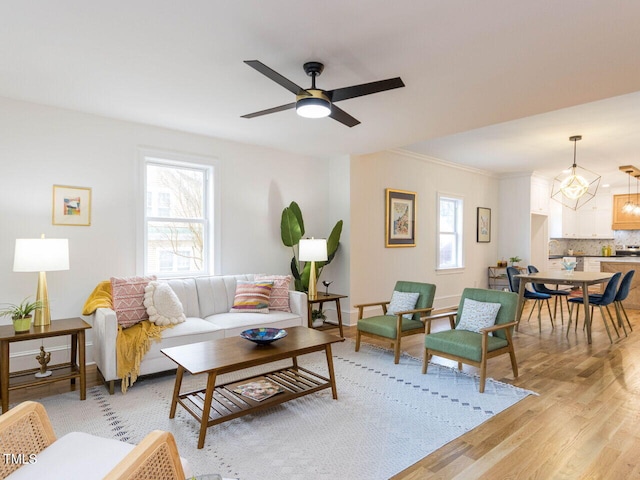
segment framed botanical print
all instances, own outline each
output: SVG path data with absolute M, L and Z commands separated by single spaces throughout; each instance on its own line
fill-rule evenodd
M 489 243 L 491 240 L 491 208 L 477 207 L 477 243 Z
M 416 193 L 402 190 L 386 189 L 386 236 L 385 247 L 415 247 L 416 243 Z
M 52 223 L 56 225 L 81 226 L 90 226 L 91 222 L 91 188 L 56 185 L 53 185 L 53 192 Z

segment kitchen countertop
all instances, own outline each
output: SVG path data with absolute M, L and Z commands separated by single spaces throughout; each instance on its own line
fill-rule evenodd
M 549 255 L 548 259 L 556 259 L 565 257 L 588 258 L 608 258 L 606 259 L 613 258 L 640 258 L 640 257 L 634 257 L 619 255 L 621 256 L 613 255 L 606 257 L 602 255 L 576 254 L 571 255 L 567 254 L 559 254 L 557 255 Z

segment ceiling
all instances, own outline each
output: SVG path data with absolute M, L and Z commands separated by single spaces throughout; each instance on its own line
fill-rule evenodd
M 626 176 L 616 172 L 618 164 L 640 164 L 635 154 L 640 134 L 640 28 L 640 2 L 619 0 L 541 0 L 534 2 L 440 0 L 326 0 L 320 3 L 303 0 L 188 0 L 114 0 L 107 2 L 80 0 L 2 0 L 0 10 L 0 96 L 29 101 L 321 157 L 342 154 L 363 154 L 397 147 L 500 173 L 535 170 L 552 176 L 572 164 L 573 148 L 567 137 L 581 133 L 583 140 L 577 144 L 578 164 L 607 175 L 605 180 L 626 185 Z M 243 63 L 256 58 L 303 87 L 311 85 L 301 66 L 312 59 L 326 64 L 317 86 L 326 90 L 400 76 L 407 87 L 338 103 L 340 107 L 363 123 L 350 129 L 331 119 L 302 119 L 291 110 L 248 120 L 239 116 L 294 101 L 290 93 Z

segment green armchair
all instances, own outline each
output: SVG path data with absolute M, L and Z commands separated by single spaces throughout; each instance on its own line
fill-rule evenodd
M 420 293 L 414 309 L 398 312 L 393 315 L 387 315 L 387 308 L 390 301 L 377 302 L 355 305 L 358 309 L 358 317 L 355 352 L 359 351 L 361 338 L 362 335 L 389 340 L 394 348 L 394 363 L 398 365 L 400 356 L 401 338 L 405 336 L 423 333 L 425 332 L 425 317 L 431 312 L 436 286 L 432 284 L 404 281 L 397 281 L 394 290 L 399 292 Z M 363 318 L 364 307 L 381 306 L 383 314 L 371 317 Z M 411 319 L 403 318 L 404 314 L 412 314 Z
M 502 291 L 466 288 L 463 292 L 459 305 L 456 309 L 426 318 L 428 323 L 437 318 L 449 317 L 451 323 L 457 315 L 455 326 L 459 325 L 463 312 L 465 299 L 501 304 L 494 325 L 480 329 L 479 333 L 454 328 L 425 335 L 425 348 L 422 373 L 426 373 L 430 356 L 435 355 L 450 359 L 458 362 L 458 368 L 462 369 L 462 363 L 469 364 L 480 368 L 480 381 L 479 392 L 483 393 L 485 388 L 486 372 L 486 364 L 488 359 L 504 354 L 509 354 L 514 377 L 518 377 L 517 364 L 512 339 L 512 332 L 516 324 L 515 320 L 518 301 L 518 294 Z

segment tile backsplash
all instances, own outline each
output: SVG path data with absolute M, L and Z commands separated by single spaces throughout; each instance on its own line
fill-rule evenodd
M 610 244 L 615 255 L 615 245 L 640 245 L 640 230 L 619 230 L 614 232 L 614 239 L 599 239 L 595 240 L 589 239 L 552 239 L 549 243 L 549 255 L 567 255 L 570 249 L 576 252 L 584 252 L 585 255 L 601 255 L 602 247 Z

